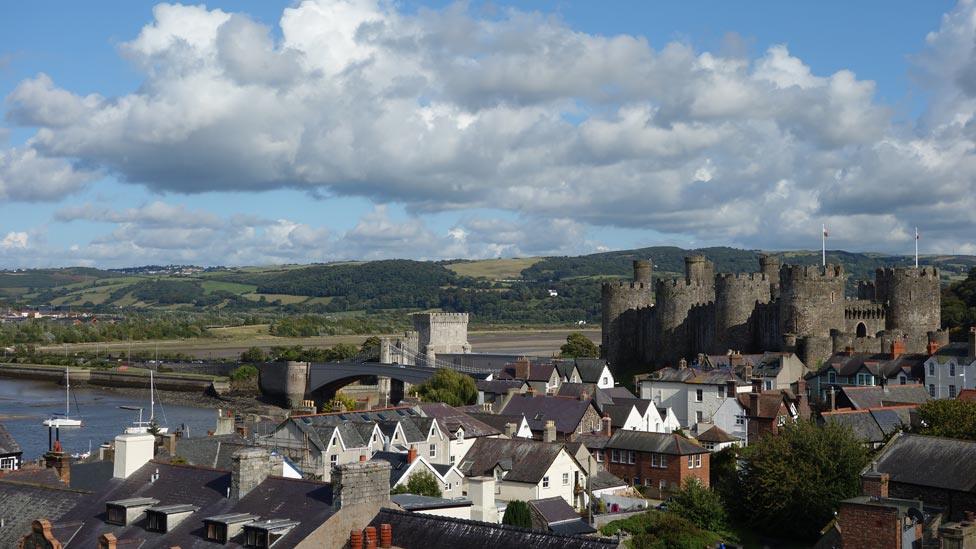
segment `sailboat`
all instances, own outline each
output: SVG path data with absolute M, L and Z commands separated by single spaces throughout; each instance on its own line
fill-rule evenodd
M 43 421 L 43 425 L 49 427 L 81 427 L 82 423 L 81 419 L 73 419 L 69 417 L 70 399 L 70 386 L 69 369 L 67 366 L 65 370 L 66 392 L 66 405 L 64 414 L 56 413 L 48 419 Z
M 155 394 L 153 373 L 150 369 L 150 415 L 148 421 L 143 421 L 143 408 L 139 407 L 123 406 L 119 408 L 130 410 L 139 410 L 139 419 L 131 426 L 124 429 L 124 432 L 128 434 L 140 434 L 147 433 L 164 434 L 168 433 L 168 427 L 162 426 L 156 423 L 154 414 L 155 408 Z

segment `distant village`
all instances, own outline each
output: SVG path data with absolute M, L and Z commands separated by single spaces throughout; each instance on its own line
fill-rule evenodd
M 604 285 L 602 343 L 595 353 L 573 350 L 570 339 L 559 356 L 478 353 L 469 343 L 467 313 L 412 314 L 413 330 L 380 340 L 377 355 L 332 363 L 276 362 L 256 364 L 261 398 L 280 405 L 283 417 L 273 419 L 223 408 L 214 412 L 211 432 L 191 437 L 144 420 L 84 455 L 71 455 L 58 441 L 61 429 L 86 427 L 64 423 L 67 414 L 36 430 L 49 444 L 44 456 L 28 456 L 0 422 L 0 547 L 137 547 L 518 548 L 813 546 L 824 548 L 905 547 L 976 548 L 976 430 L 976 417 L 960 416 L 976 409 L 976 327 L 966 332 L 967 340 L 951 342 L 940 324 L 938 274 L 932 267 L 884 269 L 847 298 L 842 266 L 781 266 L 777 258 L 764 256 L 757 274 L 718 274 L 705 258 L 691 257 L 684 278 L 651 281 L 651 262 L 635 261 L 633 281 Z M 9 322 L 41 312 L 7 311 Z M 729 498 L 736 498 L 749 515 L 729 509 Z M 795 523 L 782 518 L 796 508 Z

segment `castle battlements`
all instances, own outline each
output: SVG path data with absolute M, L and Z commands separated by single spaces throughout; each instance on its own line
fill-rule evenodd
M 738 281 L 745 282 L 769 282 L 769 277 L 764 273 L 757 272 L 753 273 L 720 273 L 715 276 L 716 283 L 725 283 Z
M 643 290 L 652 290 L 652 283 L 626 281 L 615 281 L 611 282 L 607 282 L 603 282 L 601 286 L 604 290 L 622 289 Z
M 892 267 L 880 268 L 876 270 L 876 278 L 883 279 L 892 279 L 897 277 L 904 278 L 931 278 L 939 281 L 939 273 L 938 268 L 930 266 L 922 267 Z
M 781 267 L 781 279 L 785 280 L 815 280 L 827 278 L 842 278 L 846 276 L 842 265 L 827 264 L 826 266 L 816 265 L 798 265 L 786 264 Z

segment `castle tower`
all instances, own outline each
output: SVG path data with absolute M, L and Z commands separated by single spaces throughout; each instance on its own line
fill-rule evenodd
M 712 284 L 714 277 L 714 266 L 704 255 L 694 255 L 685 257 L 685 266 L 686 282 L 690 284 L 696 283 L 701 284 Z
M 410 315 L 418 338 L 418 358 L 424 358 L 427 365 L 433 366 L 437 354 L 465 354 L 471 352 L 471 347 L 467 339 L 467 329 L 469 318 L 468 313 L 417 313 Z
M 941 325 L 941 301 L 939 271 L 934 267 L 881 268 L 876 271 L 876 286 L 878 293 L 884 288 L 884 298 L 888 307 L 885 322 L 885 330 L 899 330 L 909 334 L 925 334 L 930 331 L 938 331 Z
M 601 314 L 602 343 L 601 354 L 613 365 L 626 366 L 640 361 L 645 345 L 643 335 L 646 331 L 641 328 L 639 311 L 654 304 L 654 295 L 651 283 L 652 271 L 652 263 L 648 260 L 636 260 L 633 264 L 633 282 L 604 282 L 601 288 Z
M 715 318 L 714 341 L 711 347 L 712 353 L 723 354 L 728 350 L 749 350 L 755 346 L 752 329 L 752 319 L 758 304 L 767 304 L 771 298 L 771 283 L 764 273 L 733 274 L 723 273 L 715 276 Z
M 759 255 L 760 272 L 769 280 L 771 299 L 775 299 L 779 297 L 780 277 L 780 262 L 777 256 L 769 254 L 763 254 Z
M 845 330 L 845 288 L 846 276 L 842 266 L 829 264 L 825 266 L 783 265 L 780 271 L 780 334 L 794 334 L 798 337 L 811 336 L 829 338 L 831 330 Z

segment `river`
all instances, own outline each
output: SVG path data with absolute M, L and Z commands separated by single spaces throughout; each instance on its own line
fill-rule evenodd
M 52 382 L 13 379 L 0 379 L 0 420 L 23 449 L 23 458 L 27 460 L 39 457 L 48 450 L 48 429 L 41 423 L 55 412 L 64 412 L 65 400 L 65 388 Z M 71 418 L 81 417 L 84 426 L 77 428 L 64 428 L 60 430 L 60 440 L 66 452 L 73 453 L 87 452 L 90 444 L 94 454 L 102 442 L 110 441 L 126 427 L 138 418 L 138 411 L 124 410 L 118 406 L 144 407 L 148 418 L 149 399 L 148 390 L 144 401 L 97 387 L 72 386 Z M 163 413 L 171 433 L 184 423 L 192 437 L 205 436 L 216 427 L 216 410 L 166 404 L 164 395 L 161 409 L 157 402 L 156 419 L 163 425 Z

